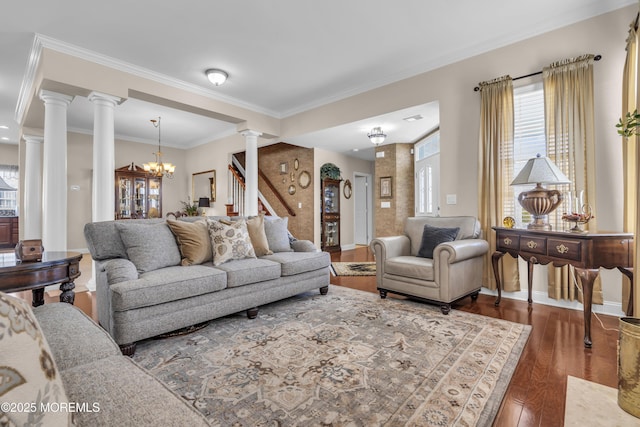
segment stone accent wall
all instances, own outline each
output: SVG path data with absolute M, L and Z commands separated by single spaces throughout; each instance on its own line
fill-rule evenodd
M 408 216 L 413 216 L 415 211 L 414 204 L 414 158 L 411 152 L 414 144 L 402 143 L 378 146 L 375 153 L 384 152 L 384 157 L 376 157 L 375 166 L 375 191 L 374 200 L 375 222 L 375 236 L 379 237 L 397 235 L 402 234 L 405 220 Z M 380 177 L 392 177 L 392 198 L 380 198 Z M 384 202 L 391 204 L 387 209 L 381 207 Z

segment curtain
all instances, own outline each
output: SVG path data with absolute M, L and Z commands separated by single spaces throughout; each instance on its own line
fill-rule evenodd
M 511 77 L 505 76 L 480 84 L 481 96 L 481 116 L 479 142 L 479 219 L 484 236 L 490 244 L 490 251 L 485 256 L 483 275 L 483 285 L 491 289 L 496 289 L 496 284 L 493 272 L 490 254 L 494 253 L 496 248 L 495 235 L 491 227 L 501 225 L 504 216 L 503 207 L 503 196 L 513 191 L 509 184 L 513 178 L 513 139 L 514 127 L 513 86 Z M 501 259 L 501 275 L 504 291 L 520 291 L 517 259 L 505 254 Z
M 640 154 L 636 148 L 638 143 L 638 137 L 634 135 L 628 138 L 623 138 L 622 144 L 623 154 L 623 180 L 624 202 L 624 215 L 623 224 L 625 232 L 633 232 L 638 229 L 636 216 L 638 200 L 637 191 L 639 178 L 637 166 L 639 162 L 638 158 Z M 637 29 L 638 17 L 630 25 L 626 48 L 626 58 L 623 73 L 622 112 L 622 117 L 638 108 L 638 34 Z M 623 275 L 622 294 L 622 307 L 625 312 L 629 304 L 631 285 L 630 280 Z M 634 292 L 636 299 L 634 306 L 637 315 L 640 302 L 636 284 Z M 636 258 L 640 249 L 637 238 L 634 239 Z M 637 257 L 633 264 L 637 266 L 639 261 Z M 627 312 L 628 317 L 635 313 Z
M 545 122 L 547 142 L 547 155 L 571 181 L 569 192 L 576 194 L 584 194 L 584 204 L 593 207 L 595 203 L 595 167 L 594 108 L 593 55 L 585 55 L 556 62 L 543 69 L 543 84 L 545 99 Z M 567 266 L 558 268 L 549 265 L 549 298 L 574 300 L 576 296 L 576 289 L 574 283 L 578 286 L 578 297 L 581 301 L 581 288 L 572 267 Z M 594 284 L 593 303 L 602 304 L 603 300 L 601 283 L 599 276 Z M 550 220 L 556 229 L 562 229 L 560 217 L 562 213 L 556 210 Z M 584 228 L 597 230 L 596 219 L 594 217 Z

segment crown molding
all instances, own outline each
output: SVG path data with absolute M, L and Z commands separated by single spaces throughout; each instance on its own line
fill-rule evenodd
M 27 67 L 20 90 L 16 112 L 16 118 L 20 124 L 25 112 L 29 100 L 28 96 L 32 89 L 35 81 L 35 74 L 41 59 L 42 50 L 46 48 L 120 71 L 153 81 L 161 84 L 223 102 L 258 113 L 277 118 L 283 118 L 279 112 L 230 97 L 194 84 L 190 83 L 138 66 L 71 44 L 40 34 L 36 33 L 34 39 Z

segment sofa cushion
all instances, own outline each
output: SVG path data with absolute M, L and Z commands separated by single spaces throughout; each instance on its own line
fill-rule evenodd
M 120 237 L 119 231 L 115 228 L 116 221 L 104 221 L 84 224 L 84 233 L 88 248 L 93 260 L 102 260 L 114 258 L 127 258 L 126 249 Z
M 249 235 L 255 254 L 258 257 L 274 253 L 270 249 L 265 231 L 264 222 L 264 214 L 258 216 L 249 218 L 246 222 Z
M 281 275 L 281 267 L 279 263 L 262 258 L 258 259 L 254 258 L 247 258 L 249 259 L 234 260 L 215 267 L 227 273 L 227 287 L 230 288 L 279 278 Z
M 50 348 L 31 308 L 25 301 L 0 292 L 0 348 L 4 349 L 0 353 L 0 402 L 28 405 L 26 409 L 18 407 L 8 410 L 2 409 L 2 425 L 13 425 L 72 425 L 71 413 L 63 411 L 43 411 L 41 405 L 53 403 L 69 403 L 61 377 Z
M 386 260 L 384 266 L 385 275 L 387 274 L 413 278 L 423 280 L 434 281 L 434 275 L 433 260 L 429 258 L 421 258 L 413 256 L 398 256 Z
M 109 284 L 113 284 L 125 281 L 134 280 L 140 276 L 135 265 L 128 259 L 117 258 L 106 261 L 103 266 L 107 276 L 107 280 Z
M 148 272 L 140 275 L 139 279 L 115 284 L 110 287 L 112 295 L 112 311 L 122 311 L 155 305 L 218 291 L 226 287 L 226 276 L 225 272 L 207 265 L 193 265 L 191 266 L 174 266 Z
M 454 241 L 461 228 L 457 227 L 450 228 L 434 227 L 425 223 L 422 236 L 420 248 L 417 254 L 418 257 L 429 258 L 433 258 L 434 249 L 441 243 Z
M 207 426 L 208 424 L 204 418 L 198 411 L 175 394 L 165 385 L 129 358 L 119 355 L 88 363 L 65 370 L 62 378 L 68 391 L 70 402 L 88 402 L 92 411 L 80 411 L 75 414 L 78 425 L 89 426 Z M 99 405 L 96 409 L 93 405 Z
M 275 254 L 263 257 L 265 259 L 277 262 L 281 264 L 281 276 L 291 276 L 302 273 L 329 267 L 331 263 L 330 255 L 326 252 L 281 252 Z
M 212 260 L 212 248 L 211 241 L 208 230 L 208 224 L 204 218 L 194 222 L 189 222 L 172 220 L 168 220 L 167 224 L 175 237 L 182 257 L 181 265 L 186 266 L 196 264 L 201 264 Z
M 213 220 L 208 221 L 209 232 L 213 249 L 213 262 L 216 267 L 230 260 L 237 260 L 247 258 L 256 258 L 255 254 L 247 228 L 246 221 L 242 219 L 229 224 Z
M 48 303 L 33 309 L 34 313 L 40 324 L 44 334 L 48 339 L 54 359 L 59 369 L 63 371 L 69 368 L 108 357 L 121 354 L 118 346 L 107 332 L 98 325 L 77 307 L 66 303 Z
M 134 263 L 139 273 L 143 273 L 159 269 L 165 267 L 178 265 L 181 260 L 180 253 L 174 236 L 165 222 L 148 224 L 130 220 L 129 221 L 117 222 L 116 226 L 120 233 L 120 236 L 126 249 L 128 259 Z
M 288 218 L 286 217 L 282 218 L 274 217 L 264 221 L 265 231 L 270 250 L 275 253 L 280 252 L 288 252 L 292 251 L 290 244 L 290 240 L 288 230 Z

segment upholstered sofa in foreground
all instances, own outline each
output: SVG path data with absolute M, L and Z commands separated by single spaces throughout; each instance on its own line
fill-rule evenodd
M 479 223 L 475 217 L 460 216 L 458 217 L 411 217 L 406 220 L 403 235 L 377 238 L 370 243 L 370 248 L 375 253 L 377 287 L 382 298 L 386 298 L 388 292 L 414 297 L 439 303 L 443 314 L 449 313 L 452 302 L 470 295 L 475 300 L 482 286 L 483 258 L 489 248 L 488 243 L 481 238 L 481 231 Z M 442 239 L 442 235 L 456 230 L 448 239 Z
M 128 357 L 122 355 L 118 346 L 106 332 L 77 308 L 67 303 L 50 303 L 33 309 L 24 300 L 0 293 L 0 369 L 2 376 L 0 421 L 2 425 L 23 426 L 209 426 L 202 414 Z
M 330 255 L 325 252 L 321 252 L 309 241 L 291 240 L 286 229 L 286 218 L 265 219 L 264 226 L 269 247 L 255 248 L 259 256 L 230 260 L 214 266 L 217 258 L 199 259 L 191 265 L 184 265 L 184 246 L 200 247 L 192 241 L 200 237 L 177 237 L 171 233 L 181 224 L 160 219 L 107 221 L 85 224 L 85 235 L 92 258 L 96 263 L 96 298 L 99 323 L 109 332 L 124 354 L 134 354 L 136 342 L 148 338 L 245 310 L 249 318 L 256 317 L 259 306 L 314 289 L 326 294 L 329 283 Z M 235 254 L 243 248 L 230 247 L 224 255 Z M 180 218 L 188 221 L 198 221 L 202 218 Z M 233 217 L 216 220 L 234 222 Z

